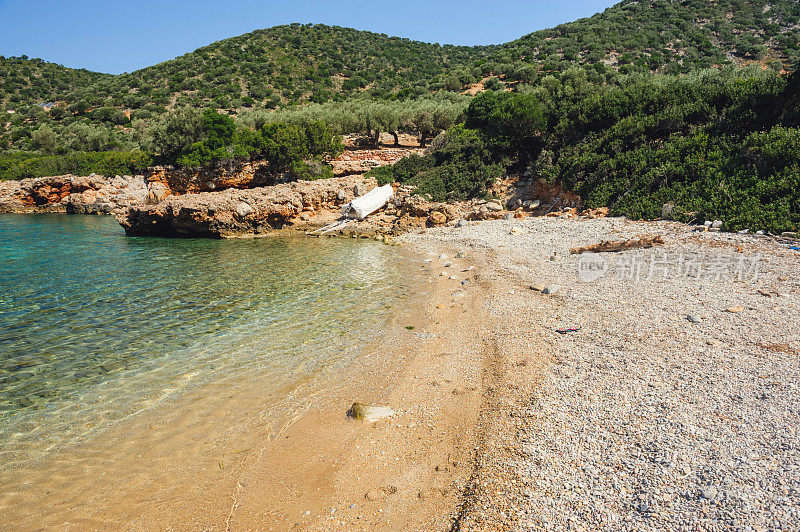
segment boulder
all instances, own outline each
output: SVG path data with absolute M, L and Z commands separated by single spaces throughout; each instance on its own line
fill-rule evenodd
M 253 209 L 248 203 L 242 202 L 237 204 L 235 208 L 236 215 L 241 219 L 243 219 L 253 212 Z
M 429 214 L 427 222 L 429 226 L 443 225 L 447 223 L 447 216 L 443 213 L 439 211 L 433 211 Z

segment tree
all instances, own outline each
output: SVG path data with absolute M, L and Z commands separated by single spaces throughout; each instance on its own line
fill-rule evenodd
M 54 131 L 48 125 L 42 125 L 31 134 L 31 141 L 34 148 L 45 153 L 51 153 L 55 152 L 57 141 L 57 137 Z
M 146 149 L 156 155 L 158 159 L 169 164 L 176 162 L 179 156 L 189 149 L 191 145 L 202 140 L 203 122 L 201 113 L 197 109 L 189 108 L 181 108 L 154 121 L 148 129 L 144 142 Z

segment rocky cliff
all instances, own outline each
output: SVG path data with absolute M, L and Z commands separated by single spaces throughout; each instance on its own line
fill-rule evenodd
M 117 176 L 110 179 L 98 176 L 81 177 L 69 175 L 26 179 L 19 181 L 0 181 L 0 212 L 33 213 L 37 212 L 99 214 L 110 214 L 119 213 L 131 205 L 141 204 L 148 200 L 157 201 L 163 198 L 167 192 L 160 184 L 148 184 L 142 176 Z
M 116 216 L 128 235 L 194 236 L 215 238 L 263 234 L 290 224 L 306 221 L 320 212 L 334 213 L 344 204 L 375 186 L 374 180 L 358 176 L 311 181 L 301 181 L 249 189 L 229 189 L 217 192 L 193 193 L 168 197 L 156 205 L 145 204 L 135 205 Z
M 247 159 L 242 159 L 216 164 L 201 168 L 179 168 L 158 166 L 151 168 L 147 178 L 148 182 L 157 182 L 162 184 L 174 194 L 182 194 L 215 191 L 231 188 L 247 189 L 275 184 L 275 176 L 270 174 L 267 170 L 267 162 L 262 160 L 251 161 Z

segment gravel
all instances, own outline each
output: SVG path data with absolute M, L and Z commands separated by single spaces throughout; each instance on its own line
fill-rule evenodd
M 800 338 L 800 284 L 799 253 L 762 236 L 692 231 L 690 227 L 670 222 L 632 222 L 621 218 L 583 219 L 535 218 L 436 229 L 403 238 L 418 250 L 459 251 L 478 263 L 478 281 L 490 290 L 486 302 L 494 321 L 485 325 L 487 344 L 496 346 L 498 359 L 495 382 L 486 391 L 485 443 L 476 451 L 476 471 L 457 522 L 462 529 L 780 530 L 800 528 Z M 667 244 L 655 248 L 589 256 L 569 255 L 570 247 L 660 234 Z M 593 282 L 581 282 L 580 267 L 604 257 L 610 271 Z M 699 256 L 702 275 L 692 278 L 683 267 Z M 547 298 L 529 287 L 555 285 L 561 289 Z M 580 327 L 575 333 L 555 334 L 559 327 Z M 637 279 L 630 264 L 645 264 Z

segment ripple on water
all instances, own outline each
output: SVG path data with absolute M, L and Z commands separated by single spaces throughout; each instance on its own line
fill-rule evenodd
M 5 464 L 36 456 L 77 440 L 122 418 L 155 405 L 197 385 L 248 372 L 266 376 L 265 385 L 304 378 L 352 359 L 389 317 L 391 307 L 408 297 L 404 276 L 389 247 L 374 242 L 333 239 L 274 238 L 245 240 L 185 240 L 127 237 L 111 217 L 47 215 L 0 215 L 0 457 Z

